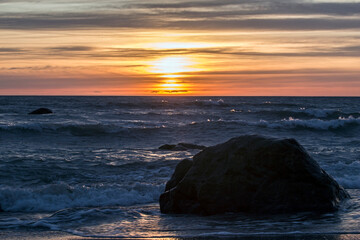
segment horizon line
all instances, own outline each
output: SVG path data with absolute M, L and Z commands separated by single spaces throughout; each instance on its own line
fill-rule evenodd
M 294 95 L 293 96 L 289 95 L 169 95 L 117 95 L 35 95 L 37 94 L 31 95 L 1 95 L 0 93 L 0 97 L 292 97 L 297 98 L 295 97 L 304 98 L 308 97 L 311 98 L 329 98 L 333 97 L 334 98 L 338 97 L 345 98 L 359 98 L 360 96 L 349 96 L 335 95 L 331 96 L 321 95 L 298 96 Z

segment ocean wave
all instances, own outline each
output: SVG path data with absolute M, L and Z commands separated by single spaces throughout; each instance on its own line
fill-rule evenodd
M 45 123 L 24 123 L 22 124 L 14 124 L 4 125 L 0 126 L 0 131 L 10 132 L 15 133 L 50 132 L 61 132 L 67 131 L 76 135 L 90 135 L 106 133 L 114 133 L 118 132 L 122 130 L 122 128 L 118 126 L 115 129 L 114 126 L 99 124 L 59 124 L 53 123 L 55 124 Z
M 127 213 L 123 209 L 119 207 L 115 208 L 90 208 L 83 207 L 79 208 L 67 208 L 56 212 L 48 216 L 44 214 L 39 217 L 32 215 L 25 217 L 14 217 L 2 218 L 0 221 L 0 229 L 16 228 L 21 227 L 28 227 L 32 228 L 36 227 L 43 228 L 47 228 L 51 230 L 58 231 L 62 230 L 63 231 L 69 230 L 69 226 L 70 227 L 74 228 L 79 225 L 81 226 L 83 222 L 88 221 L 94 221 L 101 219 L 110 215 L 117 215 L 117 217 L 124 217 L 124 215 L 131 215 L 131 212 Z M 76 230 L 71 230 L 70 233 L 75 233 Z M 138 217 L 135 212 L 134 217 Z
M 308 119 L 306 118 L 314 117 L 324 119 L 336 119 L 340 117 L 346 118 L 351 116 L 356 118 L 360 117 L 360 113 L 356 113 L 356 112 L 349 113 L 343 112 L 339 110 L 323 109 L 309 109 L 302 108 L 298 109 L 269 110 L 259 109 L 261 110 L 253 109 L 231 109 L 230 112 L 234 113 L 249 114 L 263 116 L 267 116 L 283 118 L 287 118 L 291 116 L 295 118 L 303 118 Z
M 343 204 L 337 213 L 329 213 L 317 214 L 306 212 L 272 216 L 252 216 L 244 214 L 230 214 L 218 215 L 207 218 L 188 215 L 171 216 L 171 215 L 161 216 L 158 205 L 152 204 L 129 207 L 81 208 L 64 209 L 49 215 L 45 214 L 28 217 L 6 217 L 0 220 L 0 229 L 5 229 L 22 227 L 47 229 L 66 232 L 83 237 L 104 238 L 132 238 L 194 238 L 204 238 L 208 237 L 217 239 L 223 237 L 227 238 L 248 237 L 254 238 L 264 235 L 273 235 L 276 239 L 286 235 L 311 234 L 317 235 L 322 234 L 358 234 L 358 221 L 359 215 L 357 210 L 359 205 L 356 192 L 350 191 L 353 198 Z M 339 216 L 341 217 L 343 224 L 339 225 Z
M 4 187 L 0 188 L 1 207 L 6 211 L 17 212 L 42 212 L 55 211 L 67 208 L 82 207 L 122 206 L 128 206 L 138 204 L 157 202 L 160 195 L 164 188 L 164 186 L 151 184 L 137 183 L 126 185 L 121 185 L 115 184 L 111 185 L 85 186 L 72 186 L 65 183 L 61 183 L 57 184 L 52 184 L 37 188 L 16 188 Z
M 339 183 L 341 185 L 345 188 L 350 189 L 360 189 L 360 176 L 358 175 L 346 175 L 342 177 L 337 177 L 335 178 Z
M 32 134 L 36 133 L 45 134 L 69 134 L 75 136 L 88 136 L 117 135 L 125 135 L 129 136 L 141 134 L 150 134 L 163 129 L 174 129 L 184 127 L 198 125 L 215 125 L 217 124 L 222 126 L 235 124 L 261 127 L 285 129 L 301 129 L 328 130 L 346 129 L 356 127 L 360 125 L 360 117 L 354 117 L 351 115 L 347 117 L 339 117 L 335 119 L 322 119 L 316 118 L 308 119 L 304 119 L 293 117 L 287 117 L 280 120 L 273 120 L 275 121 L 265 120 L 254 121 L 248 120 L 230 120 L 219 117 L 214 117 L 198 121 L 191 121 L 191 118 L 181 121 L 154 121 L 132 120 L 104 123 L 24 123 L 16 124 L 0 125 L 0 132 L 6 132 L 18 134 Z M 285 115 L 287 113 L 281 113 Z
M 245 110 L 241 110 L 231 109 L 230 112 L 235 113 L 248 114 L 261 117 L 271 117 L 279 119 L 283 118 L 287 118 L 291 116 L 293 116 L 299 118 L 308 118 L 314 115 L 309 115 L 309 114 L 299 110 L 251 110 L 249 109 Z
M 309 120 L 298 119 L 291 117 L 277 121 L 273 121 L 261 120 L 257 121 L 237 120 L 228 120 L 220 119 L 214 120 L 208 119 L 204 121 L 194 121 L 189 125 L 219 125 L 223 126 L 229 124 L 243 125 L 248 126 L 263 127 L 277 129 L 301 129 L 324 130 L 333 130 L 350 128 L 360 126 L 360 117 L 355 119 L 352 115 L 346 118 L 344 117 L 340 117 L 337 119 L 330 120 L 316 119 L 307 119 Z
M 62 133 L 69 133 L 75 136 L 92 136 L 112 134 L 128 134 L 132 131 L 140 131 L 144 130 L 146 131 L 159 129 L 167 127 L 167 126 L 160 122 L 154 122 L 142 121 L 132 121 L 113 123 L 93 123 L 95 124 L 87 123 L 67 123 L 63 124 L 59 123 L 30 123 L 16 124 L 0 125 L 0 131 L 14 133 Z
M 284 107 L 291 108 L 298 107 L 301 106 L 297 103 L 293 103 L 277 102 L 265 101 L 260 103 L 248 102 L 238 102 L 238 101 L 234 103 L 237 105 L 247 106 L 262 107 Z
M 223 99 L 214 100 L 212 99 L 196 99 L 195 101 L 190 103 L 191 104 L 193 104 L 201 106 L 228 106 Z
M 335 163 L 333 163 L 323 164 L 324 169 L 332 175 L 344 188 L 351 189 L 360 189 L 360 159 L 349 162 L 339 161 Z
M 128 102 L 109 102 L 105 104 L 105 107 L 114 107 L 127 108 L 125 107 L 131 108 L 144 109 L 142 108 L 148 109 L 148 108 L 152 109 L 165 108 L 174 108 L 186 106 L 227 106 L 228 104 L 222 99 L 218 98 L 218 99 L 214 98 L 204 99 L 196 99 L 182 98 L 180 99 L 176 98 L 172 98 L 171 102 L 167 100 L 153 99 L 145 99 L 142 101 L 136 100 L 138 101 Z M 104 107 L 104 105 L 100 105 L 97 107 Z
M 330 115 L 338 114 L 343 114 L 340 110 L 324 109 L 316 109 L 311 108 L 307 109 L 300 109 L 309 115 L 312 116 L 320 118 L 324 118 L 329 116 Z
M 187 117 L 196 116 L 200 115 L 209 114 L 204 111 L 194 110 L 188 111 L 190 110 L 176 110 L 172 108 L 165 108 L 167 109 L 162 109 L 154 111 L 155 110 L 149 111 L 138 111 L 140 110 L 135 111 L 131 111 L 123 112 L 119 113 L 119 115 L 124 115 L 124 114 L 132 116 L 168 116 Z
M 330 120 L 314 119 L 302 120 L 304 119 L 298 119 L 291 117 L 278 121 L 271 122 L 264 120 L 260 120 L 260 122 L 253 123 L 253 122 L 248 125 L 256 125 L 256 126 L 272 128 L 277 129 L 297 129 L 301 130 L 301 129 L 324 130 L 333 130 L 350 128 L 355 127 L 360 125 L 360 118 L 356 118 L 349 116 L 348 118 L 340 117 L 337 119 Z
M 123 102 L 112 102 L 102 103 L 102 104 L 95 106 L 99 109 L 110 108 L 120 108 L 124 109 L 129 108 L 144 109 L 153 108 L 162 108 L 168 106 L 166 101 L 158 101 L 160 100 L 154 101 L 152 101 L 148 99 L 144 101 Z
M 99 109 L 108 108 L 123 108 L 146 109 L 153 109 L 174 108 L 185 107 L 189 106 L 204 107 L 219 107 L 234 106 L 265 107 L 272 107 L 277 108 L 281 107 L 294 108 L 299 108 L 301 105 L 297 103 L 276 102 L 266 101 L 260 102 L 248 101 L 247 99 L 243 99 L 243 101 L 239 101 L 239 99 L 229 98 L 224 97 L 224 98 L 213 97 L 209 98 L 192 98 L 186 97 L 180 98 L 174 97 L 167 100 L 156 98 L 133 99 L 135 101 L 111 101 L 104 103 L 93 103 L 94 107 Z
M 268 127 L 273 128 L 300 128 L 320 130 L 331 130 L 342 129 L 348 127 L 359 126 L 360 124 L 360 118 L 355 118 L 352 116 L 350 116 L 346 118 L 344 117 L 340 117 L 337 119 L 329 120 L 315 119 L 311 119 L 307 120 L 297 119 L 290 117 L 288 119 L 284 119 L 276 122 L 270 123 L 266 121 L 261 121 L 263 122 L 259 124 L 261 125 L 262 124 Z

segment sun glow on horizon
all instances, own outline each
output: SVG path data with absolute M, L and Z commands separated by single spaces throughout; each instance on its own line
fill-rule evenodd
M 169 57 L 164 57 L 149 63 L 151 67 L 150 67 L 149 71 L 153 73 L 157 73 L 164 74 L 164 76 L 168 75 L 172 75 L 176 73 L 179 73 L 192 71 L 196 70 L 190 67 L 190 66 L 194 65 L 194 63 L 190 58 L 182 56 L 167 56 Z
M 151 48 L 162 49 L 182 49 L 197 48 L 201 48 L 214 46 L 212 44 L 200 42 L 158 42 L 156 43 L 148 44 Z
M 172 88 L 174 90 L 179 87 L 181 87 L 181 84 L 179 83 L 175 80 L 166 80 L 165 83 L 161 84 L 162 87 L 167 88 Z
M 150 62 L 148 70 L 149 72 L 159 74 L 161 78 L 160 82 L 152 87 L 152 93 L 159 94 L 188 94 L 190 91 L 191 83 L 186 83 L 181 79 L 187 77 L 186 73 L 198 70 L 194 68 L 195 62 L 192 58 L 183 56 L 167 56 L 154 61 Z

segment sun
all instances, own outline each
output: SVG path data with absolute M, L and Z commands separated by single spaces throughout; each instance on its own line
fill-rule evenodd
M 184 94 L 189 93 L 190 84 L 185 82 L 183 79 L 188 75 L 185 73 L 195 71 L 194 67 L 195 63 L 191 58 L 183 56 L 167 56 L 150 62 L 148 71 L 156 74 L 159 78 L 159 83 L 155 84 L 152 89 L 152 92 L 156 94 Z
M 189 87 L 190 88 L 191 87 L 190 84 L 184 82 L 184 81 L 176 79 L 164 79 L 160 81 L 157 84 L 153 85 L 152 89 L 152 93 L 159 94 L 182 94 L 186 94 L 190 93 Z
M 194 64 L 188 57 L 180 56 L 170 56 L 168 57 L 164 57 L 156 60 L 150 63 L 151 66 L 150 71 L 154 73 L 158 73 L 166 75 L 171 74 L 184 72 L 188 72 L 194 70 L 190 66 Z

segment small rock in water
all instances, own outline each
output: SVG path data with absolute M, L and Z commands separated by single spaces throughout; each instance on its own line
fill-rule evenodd
M 165 144 L 161 146 L 157 149 L 164 150 L 173 150 L 174 149 L 176 145 Z
M 192 149 L 197 149 L 202 150 L 206 148 L 205 146 L 192 144 L 186 143 L 177 143 L 179 144 L 175 145 L 166 144 L 159 147 L 160 150 L 180 151 L 184 151 Z
M 253 135 L 248 135 L 231 139 L 222 144 L 207 148 L 194 156 L 192 161 L 187 159 L 180 162 L 176 168 L 172 177 L 166 185 L 165 191 L 160 197 L 160 208 L 162 213 L 185 213 L 209 215 L 230 212 L 244 212 L 261 214 L 276 213 L 289 213 L 307 211 L 332 211 L 338 208 L 341 201 L 350 197 L 348 193 L 330 176 L 329 176 L 295 139 L 276 139 Z
M 46 108 L 40 108 L 38 109 L 33 111 L 28 114 L 49 114 L 53 113 L 50 109 Z

